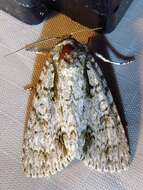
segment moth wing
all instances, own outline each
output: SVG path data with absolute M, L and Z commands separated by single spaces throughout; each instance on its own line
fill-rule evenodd
M 53 64 L 47 61 L 45 64 L 41 73 L 39 82 L 37 86 L 36 92 L 33 99 L 33 102 L 27 125 L 25 130 L 24 137 L 22 159 L 24 172 L 26 176 L 37 177 L 43 177 L 52 175 L 56 173 L 61 170 L 69 164 L 74 157 L 75 153 L 76 139 L 76 131 L 74 126 L 69 126 L 67 121 L 66 125 L 63 119 L 62 105 L 61 105 L 53 100 L 54 96 L 55 74 Z
M 126 136 L 125 137 L 125 132 L 119 116 L 111 94 L 104 77 L 99 67 L 95 62 L 93 57 L 88 59 L 91 61 L 87 61 L 86 67 L 87 71 L 87 75 L 90 89 L 90 98 L 87 98 L 85 116 L 87 120 L 87 128 L 84 134 L 85 139 L 85 143 L 83 147 L 83 153 L 82 157 L 85 164 L 101 172 L 113 172 L 117 171 L 124 170 L 128 167 L 129 163 L 129 149 Z

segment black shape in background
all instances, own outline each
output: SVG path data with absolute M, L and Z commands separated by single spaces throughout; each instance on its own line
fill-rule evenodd
M 70 17 L 74 20 L 84 25 L 92 28 L 93 27 L 102 27 L 104 32 L 110 32 L 114 30 L 114 29 L 121 19 L 132 1 L 133 0 L 74 0 L 70 1 L 66 0 L 0 0 L 0 9 L 1 9 L 9 13 L 24 22 L 28 24 L 38 24 L 44 20 L 44 19 L 48 19 L 52 16 L 54 16 L 54 14 L 50 14 L 56 11 L 57 15 L 59 11 L 60 12 Z

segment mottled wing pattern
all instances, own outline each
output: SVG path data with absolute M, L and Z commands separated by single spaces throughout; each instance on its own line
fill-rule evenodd
M 81 157 L 84 161 L 84 163 L 90 167 L 95 169 L 101 172 L 113 172 L 117 171 L 124 170 L 128 167 L 129 163 L 129 148 L 127 143 L 127 139 L 125 135 L 124 129 L 122 124 L 111 94 L 106 81 L 97 63 L 95 62 L 94 57 L 89 54 L 87 55 L 86 66 L 89 85 L 89 98 L 87 98 L 86 107 L 87 128 L 85 132 L 84 130 L 85 143 L 83 147 L 83 153 Z
M 119 171 L 123 169 L 126 169 L 129 163 L 129 149 L 123 127 L 109 89 L 101 71 L 94 58 L 88 51 L 87 47 L 82 45 L 74 39 L 70 38 L 60 42 L 50 51 L 49 58 L 44 65 L 36 90 L 33 100 L 32 107 L 24 135 L 23 152 L 23 165 L 24 171 L 27 176 L 38 177 L 50 176 L 61 170 L 71 162 L 75 158 L 84 160 L 85 164 L 99 171 L 108 172 Z
M 48 59 L 43 67 L 39 81 L 37 85 L 36 92 L 33 99 L 32 107 L 29 118 L 28 123 L 25 130 L 23 146 L 23 153 L 22 157 L 24 172 L 26 176 L 37 177 L 43 177 L 52 175 L 56 173 L 61 170 L 70 163 L 73 159 L 75 155 L 77 142 L 77 134 L 75 126 L 75 122 L 72 111 L 67 108 L 67 103 L 60 98 L 65 94 L 66 87 L 62 86 L 62 82 L 58 87 L 58 76 L 57 67 L 60 61 L 54 61 L 57 57 L 56 58 L 58 52 L 54 51 L 50 53 L 53 57 L 50 62 Z

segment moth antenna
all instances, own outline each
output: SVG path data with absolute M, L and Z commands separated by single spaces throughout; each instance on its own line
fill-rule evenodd
M 4 55 L 4 57 L 6 57 L 16 53 L 26 48 L 24 47 L 21 48 L 8 54 Z
M 40 42 L 49 41 L 55 40 L 61 37 L 54 37 L 52 38 L 42 39 L 35 42 L 29 44 L 17 50 L 5 55 L 4 57 L 6 57 L 10 55 L 14 54 L 24 49 L 28 49 L 28 48 L 33 46 L 37 44 L 38 44 L 42 43 Z
M 102 57 L 104 56 L 98 53 L 94 53 L 96 57 L 97 56 L 99 58 L 103 61 L 107 63 L 113 64 L 116 65 L 126 65 L 132 63 L 134 61 L 136 60 L 134 59 L 130 60 L 126 62 L 118 62 L 112 61 L 104 57 Z
M 35 42 L 29 44 L 17 50 L 5 55 L 4 57 L 6 57 L 16 53 L 24 49 L 26 49 L 32 46 L 36 46 L 34 45 L 39 44 L 46 41 L 50 41 L 62 38 L 62 36 L 69 36 L 67 35 L 61 35 L 61 36 L 44 39 L 41 39 Z M 72 32 L 68 35 L 71 36 L 75 34 L 85 32 L 89 32 L 104 29 L 101 27 L 96 27 L 98 28 L 87 29 L 83 29 L 78 31 Z

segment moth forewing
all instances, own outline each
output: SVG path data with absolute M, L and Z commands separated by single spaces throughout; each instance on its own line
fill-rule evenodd
M 101 172 L 113 172 L 117 171 L 126 170 L 129 164 L 130 158 L 129 152 L 129 148 L 122 123 L 121 122 L 117 109 L 115 105 L 111 94 L 104 77 L 98 65 L 93 61 L 91 61 L 95 59 L 89 55 L 87 58 L 87 68 L 88 78 L 90 86 L 90 93 L 92 94 L 92 98 L 88 98 L 87 103 L 88 120 L 87 123 L 87 130 L 85 134 L 85 139 L 86 137 L 85 144 L 83 150 L 84 163 L 92 168 L 97 170 Z M 93 64 L 96 64 L 96 67 L 93 66 Z M 87 139 L 87 135 L 89 136 Z

